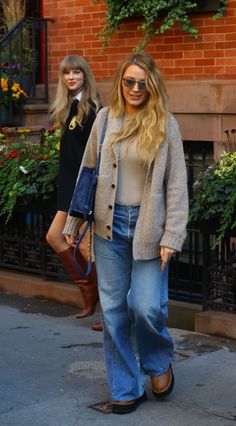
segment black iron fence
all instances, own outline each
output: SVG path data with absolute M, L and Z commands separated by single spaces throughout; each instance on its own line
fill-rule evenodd
M 234 237 L 228 236 L 218 247 L 212 248 L 215 236 L 215 231 L 210 229 L 209 224 L 205 229 L 193 228 L 189 227 L 186 241 L 183 251 L 170 263 L 170 286 L 169 293 L 171 299 L 176 300 L 202 304 L 204 309 L 236 310 L 236 257 Z M 3 219 L 0 219 L 0 267 L 18 271 L 33 273 L 45 278 L 53 277 L 57 279 L 69 279 L 57 256 L 46 242 L 45 236 L 54 215 L 54 210 L 42 212 L 20 211 L 15 213 L 10 221 L 6 225 Z
M 200 224 L 200 229 L 203 236 L 203 309 L 212 309 L 232 311 L 236 312 L 236 230 L 229 229 L 224 238 L 215 246 L 215 237 L 217 225 L 214 221 L 205 221 Z
M 14 213 L 10 221 L 6 224 L 3 219 L 0 219 L 0 266 L 12 270 L 33 273 L 45 277 L 68 278 L 67 274 L 59 261 L 57 256 L 47 243 L 45 237 L 47 231 L 52 221 L 55 211 L 46 209 L 44 213 L 38 208 L 35 213 L 33 208 L 28 211 L 19 211 Z

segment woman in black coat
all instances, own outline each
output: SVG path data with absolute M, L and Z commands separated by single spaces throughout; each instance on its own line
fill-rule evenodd
M 100 100 L 93 75 L 88 64 L 82 57 L 75 55 L 70 55 L 63 60 L 60 65 L 58 86 L 55 99 L 51 107 L 51 117 L 53 121 L 58 123 L 62 129 L 62 137 L 60 147 L 59 172 L 58 181 L 58 200 L 57 211 L 46 237 L 48 243 L 58 255 L 68 273 L 79 287 L 84 300 L 84 309 L 75 316 L 79 319 L 93 314 L 98 300 L 97 279 L 95 265 L 93 262 L 92 272 L 86 280 L 80 276 L 74 265 L 72 254 L 73 250 L 67 243 L 62 233 L 67 217 L 70 204 L 83 155 L 90 132 L 97 113 L 101 106 Z M 83 239 L 83 245 L 81 249 L 83 256 L 78 253 L 80 263 L 85 264 L 85 260 L 87 253 L 88 241 L 88 237 Z M 101 329 L 100 323 L 92 327 L 95 329 Z

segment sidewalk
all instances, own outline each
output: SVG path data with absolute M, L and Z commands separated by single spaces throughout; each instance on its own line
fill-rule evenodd
M 75 308 L 15 297 L 13 301 L 2 297 L 0 292 L 0 426 L 7 426 L 124 426 L 234 426 L 236 421 L 236 406 L 235 402 L 236 386 L 236 341 L 196 333 L 177 329 L 170 329 L 176 345 L 173 365 L 176 381 L 174 392 L 165 400 L 156 402 L 150 391 L 149 379 L 147 377 L 147 387 L 148 401 L 139 407 L 136 412 L 123 416 L 99 413 L 87 406 L 108 399 L 105 373 L 103 364 L 102 333 L 92 331 L 90 327 L 92 322 L 99 319 L 99 314 L 82 320 L 74 319 Z

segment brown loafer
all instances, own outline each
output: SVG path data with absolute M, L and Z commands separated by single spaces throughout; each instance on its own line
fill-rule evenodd
M 163 374 L 159 376 L 152 376 L 151 379 L 152 392 L 154 396 L 158 398 L 162 398 L 170 394 L 173 389 L 174 385 L 174 377 L 171 365 L 170 366 L 166 373 Z

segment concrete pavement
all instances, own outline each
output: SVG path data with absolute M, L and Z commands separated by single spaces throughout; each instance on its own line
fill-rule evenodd
M 201 334 L 177 329 L 170 329 L 176 345 L 173 366 L 176 379 L 176 385 L 172 394 L 163 401 L 156 401 L 150 391 L 149 378 L 146 386 L 148 401 L 141 405 L 134 413 L 123 416 L 99 413 L 87 406 L 108 399 L 106 380 L 103 362 L 102 333 L 92 331 L 90 327 L 92 322 L 99 319 L 99 314 L 82 320 L 75 319 L 73 315 L 76 309 L 68 306 L 48 305 L 48 301 L 37 302 L 20 298 L 13 303 L 5 297 L 0 304 L 0 426 L 101 426 L 122 425 L 137 426 L 236 426 L 236 341 Z

